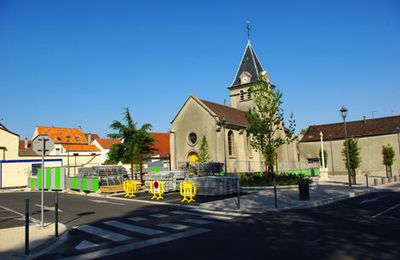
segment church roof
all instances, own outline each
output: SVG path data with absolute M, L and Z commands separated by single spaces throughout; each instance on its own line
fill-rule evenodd
M 250 81 L 247 83 L 253 83 L 257 81 L 258 81 L 259 74 L 263 71 L 263 69 L 260 63 L 250 42 L 249 40 L 248 42 L 244 53 L 234 80 L 231 86 L 231 87 L 235 87 L 236 86 L 241 85 L 240 77 L 243 72 L 248 72 L 251 76 Z
M 214 113 L 220 117 L 225 119 L 227 123 L 227 124 L 239 126 L 243 127 L 247 127 L 248 126 L 248 122 L 246 116 L 246 112 L 227 106 L 204 100 L 201 100 L 201 102 L 214 112 Z
M 400 116 L 393 116 L 389 117 L 384 117 L 380 118 L 346 122 L 348 135 L 350 137 L 352 136 L 356 138 L 372 136 L 391 134 L 397 133 L 397 127 L 400 127 Z M 320 132 L 322 132 L 325 140 L 329 140 L 331 135 L 332 140 L 344 140 L 344 126 L 343 121 L 339 123 L 320 125 L 313 125 L 309 127 L 300 142 L 314 142 L 320 140 Z

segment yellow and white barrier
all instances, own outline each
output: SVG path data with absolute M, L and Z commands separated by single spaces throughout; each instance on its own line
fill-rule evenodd
M 123 182 L 123 188 L 126 194 L 125 197 L 130 197 L 128 198 L 136 197 L 135 193 L 138 191 L 141 185 L 140 181 L 132 180 L 126 180 L 124 181 Z
M 195 201 L 192 197 L 196 196 L 197 191 L 196 184 L 192 182 L 186 181 L 184 181 L 180 183 L 180 193 L 183 197 L 184 198 L 180 201 L 183 202 L 187 201 L 188 203 L 192 202 L 196 202 Z
M 165 198 L 161 196 L 165 193 L 165 183 L 160 181 L 151 181 L 150 184 L 150 193 L 154 194 L 153 195 L 152 200 L 154 199 L 158 200 L 163 199 Z

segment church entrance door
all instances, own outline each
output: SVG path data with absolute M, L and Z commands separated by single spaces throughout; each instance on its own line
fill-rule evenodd
M 190 163 L 197 163 L 198 161 L 198 154 L 195 152 L 190 152 L 188 155 L 187 161 Z

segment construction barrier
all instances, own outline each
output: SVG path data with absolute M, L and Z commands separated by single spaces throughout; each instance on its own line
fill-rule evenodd
M 99 179 L 96 177 L 87 177 L 83 178 L 77 177 L 67 177 L 66 180 L 66 187 L 70 189 L 77 190 L 87 191 L 91 191 L 95 192 L 99 190 Z
M 160 181 L 151 181 L 150 184 L 150 193 L 154 194 L 153 195 L 152 200 L 154 199 L 158 200 L 163 199 L 165 198 L 161 196 L 165 193 L 165 183 Z
M 42 190 L 42 179 L 43 177 L 44 185 L 44 189 L 47 190 L 64 190 L 65 188 L 65 179 L 64 168 L 58 167 L 49 167 L 45 168 L 45 174 L 43 174 L 43 172 L 41 168 L 38 169 L 38 173 L 37 177 L 30 177 L 28 180 L 28 186 L 32 189 Z
M 123 187 L 125 194 L 126 192 L 125 197 L 130 197 L 128 198 L 136 197 L 135 193 L 138 192 L 138 191 L 141 186 L 141 185 L 140 181 L 132 180 L 126 180 L 124 181 L 123 182 Z
M 184 181 L 180 183 L 180 193 L 183 197 L 184 198 L 180 201 L 183 202 L 187 201 L 188 203 L 192 202 L 196 202 L 195 201 L 192 197 L 196 196 L 197 191 L 196 184 L 192 182 Z

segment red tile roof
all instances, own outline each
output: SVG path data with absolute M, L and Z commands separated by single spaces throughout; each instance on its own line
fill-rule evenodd
M 101 138 L 97 138 L 96 140 L 103 149 L 110 149 L 112 145 L 121 143 L 121 141 L 117 139 Z
M 62 144 L 62 145 L 66 151 L 75 151 L 92 152 L 97 152 L 101 151 L 94 145 L 80 144 Z
M 364 137 L 397 133 L 396 127 L 400 127 L 400 116 L 393 116 L 389 117 L 384 117 L 380 118 L 355 121 L 351 121 L 346 123 L 347 127 L 348 136 L 359 137 Z M 344 126 L 343 122 L 339 123 L 320 125 L 313 125 L 309 127 L 300 142 L 312 142 L 320 140 L 320 132 L 322 132 L 325 140 L 329 140 L 330 136 L 333 140 L 344 139 Z
M 56 144 L 68 143 L 73 144 L 87 144 L 87 140 L 84 133 L 83 133 L 82 129 L 78 128 L 73 128 L 53 127 L 37 126 L 37 130 L 38 134 L 46 134 L 50 136 Z M 67 139 L 67 135 L 71 136 L 70 137 L 69 140 Z
M 170 134 L 168 133 L 161 133 L 151 132 L 149 133 L 155 140 L 152 146 L 153 150 L 153 154 L 169 154 L 170 152 Z
M 216 114 L 224 118 L 228 124 L 244 127 L 246 127 L 249 125 L 246 116 L 246 112 L 227 106 L 204 100 L 201 100 L 204 104 Z
M 23 150 L 32 149 L 32 141 L 30 140 L 28 140 L 28 148 L 25 148 L 25 140 L 19 140 L 19 150 Z

